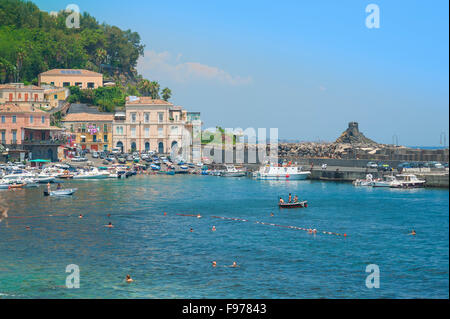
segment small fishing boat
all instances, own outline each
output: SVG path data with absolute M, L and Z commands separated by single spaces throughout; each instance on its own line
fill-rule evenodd
M 47 190 L 45 191 L 44 192 L 44 196 L 69 196 L 74 194 L 77 190 L 76 188 L 74 189 L 62 189 L 48 192 Z
M 175 175 L 175 171 L 171 170 L 172 171 L 166 171 L 165 174 L 168 175 Z
M 246 171 L 242 169 L 238 169 L 234 166 L 232 165 L 228 165 L 230 166 L 226 166 L 226 171 L 222 172 L 223 173 L 219 176 L 226 177 L 242 177 L 246 176 Z
M 366 179 L 356 179 L 353 183 L 354 186 L 373 186 L 374 184 L 373 175 L 371 174 L 367 174 L 366 177 Z
M 279 208 L 307 208 L 308 206 L 308 205 L 307 201 L 299 201 L 301 202 L 285 203 L 279 203 Z

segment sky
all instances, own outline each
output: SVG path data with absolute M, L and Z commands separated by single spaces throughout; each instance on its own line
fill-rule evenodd
M 74 3 L 101 22 L 138 32 L 145 46 L 145 55 L 139 60 L 138 71 L 145 77 L 159 82 L 162 87 L 169 87 L 173 93 L 172 102 L 191 111 L 200 111 L 205 128 L 220 126 L 226 128 L 277 128 L 279 138 L 309 141 L 334 141 L 347 127 L 350 121 L 359 122 L 360 131 L 370 138 L 380 143 L 393 143 L 394 139 L 401 145 L 439 146 L 445 133 L 448 146 L 449 136 L 449 7 L 448 0 L 420 1 L 410 0 L 382 1 L 346 0 L 294 1 L 239 0 L 216 1 L 200 0 L 193 1 L 113 0 L 34 0 L 42 11 L 58 11 Z M 379 28 L 366 28 L 366 7 L 373 3 L 379 6 Z

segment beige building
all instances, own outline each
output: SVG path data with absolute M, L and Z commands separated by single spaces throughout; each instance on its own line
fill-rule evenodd
M 166 154 L 171 152 L 175 145 L 181 147 L 183 140 L 183 134 L 187 118 L 187 111 L 180 107 L 166 101 L 147 97 L 128 97 L 124 112 L 116 112 L 113 124 L 113 147 L 122 149 L 123 152 L 136 151 L 142 152 L 147 151 L 152 151 Z
M 39 85 L 44 84 L 49 84 L 57 87 L 61 87 L 78 86 L 83 89 L 94 89 L 103 86 L 103 75 L 99 73 L 87 70 L 79 69 L 53 69 L 39 74 L 38 79 Z
M 44 94 L 45 89 L 37 86 L 31 85 L 25 85 L 22 83 L 10 83 L 8 84 L 0 85 L 0 104 L 5 104 L 28 105 L 37 107 L 49 105 L 45 99 Z

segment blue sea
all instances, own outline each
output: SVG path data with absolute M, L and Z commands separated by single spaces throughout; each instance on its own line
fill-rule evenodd
M 140 176 L 122 180 L 74 181 L 65 183 L 65 187 L 75 187 L 79 190 L 70 198 L 43 197 L 43 188 L 0 191 L 0 205 L 9 207 L 9 218 L 0 222 L 0 298 L 329 298 L 449 298 L 449 189 L 418 189 L 414 190 L 359 188 L 347 183 L 308 181 L 260 181 L 247 178 L 225 178 L 209 176 Z M 308 200 L 309 206 L 303 209 L 279 210 L 277 204 L 279 196 L 287 197 L 288 193 L 296 194 L 302 199 Z M 72 264 L 79 266 L 80 289 L 66 288 L 66 267 Z M 366 266 L 376 264 L 380 269 L 379 288 L 366 288 Z M 314 228 L 319 232 L 315 235 L 301 229 Z M 212 216 L 243 219 L 247 221 L 220 219 Z M 131 283 L 125 283 L 127 273 L 135 280 Z M 115 228 L 103 227 L 111 221 Z M 235 261 L 240 267 L 227 267 Z M 413 228 L 417 236 L 408 235 Z M 199 215 L 203 218 L 177 215 Z M 212 267 L 212 261 L 217 261 L 217 267 Z M 276 225 L 300 227 L 287 228 Z

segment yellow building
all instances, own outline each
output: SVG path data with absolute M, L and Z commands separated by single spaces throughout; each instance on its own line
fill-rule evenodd
M 78 86 L 83 89 L 95 89 L 103 86 L 103 75 L 99 73 L 87 70 L 79 69 L 53 69 L 39 74 L 38 78 L 39 86 L 43 84 L 49 84 L 53 86 L 60 87 Z
M 44 90 L 44 98 L 48 103 L 51 108 L 55 108 L 59 105 L 60 101 L 65 101 L 70 95 L 70 90 L 67 88 L 49 88 Z
M 74 147 L 85 150 L 96 151 L 111 151 L 112 147 L 112 123 L 114 118 L 114 114 L 80 113 L 70 113 L 62 121 L 63 125 L 66 129 L 66 132 L 71 135 L 71 146 Z

